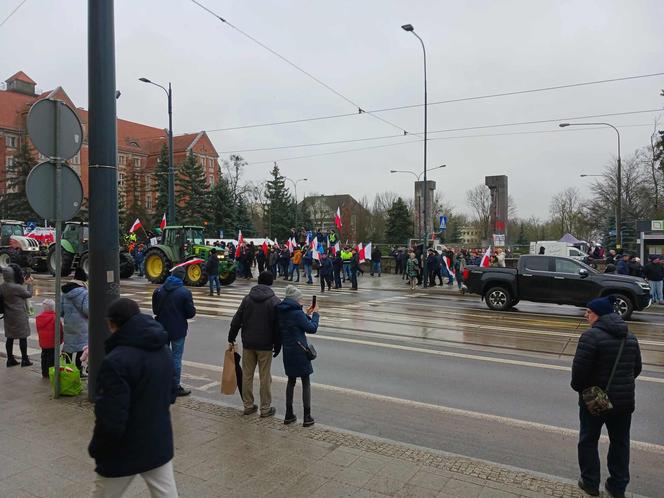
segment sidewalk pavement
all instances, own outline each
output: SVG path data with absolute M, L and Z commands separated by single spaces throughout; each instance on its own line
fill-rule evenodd
M 560 497 L 585 497 L 573 482 L 482 461 L 320 426 L 305 429 L 300 426 L 284 426 L 280 418 L 261 419 L 256 416 L 244 417 L 239 410 L 190 397 L 179 399 L 172 409 L 176 446 L 174 464 L 179 492 L 181 497 L 254 497 L 263 496 L 286 497 L 407 497 L 502 498 L 547 496 Z M 92 406 L 84 397 L 51 399 L 49 382 L 42 380 L 37 367 L 7 369 L 3 365 L 0 370 L 0 497 L 80 497 L 89 495 L 94 478 L 94 464 L 86 453 L 94 421 Z M 148 497 L 148 490 L 141 479 L 136 479 L 127 493 L 127 497 Z

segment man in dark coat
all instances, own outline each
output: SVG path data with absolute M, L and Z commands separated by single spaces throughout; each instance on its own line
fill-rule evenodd
M 172 353 L 174 366 L 174 377 L 176 382 L 178 396 L 186 396 L 192 393 L 180 385 L 183 352 L 185 341 L 188 330 L 188 320 L 194 317 L 196 313 L 191 292 L 184 285 L 185 270 L 182 266 L 174 269 L 163 285 L 154 291 L 152 298 L 152 309 L 156 319 L 166 330 L 168 334 L 168 338 Z
M 144 478 L 152 496 L 176 497 L 177 491 L 174 478 L 172 460 L 174 455 L 173 436 L 169 408 L 176 398 L 171 353 L 167 346 L 168 336 L 162 326 L 150 316 L 141 314 L 137 303 L 127 298 L 119 298 L 109 306 L 107 317 L 111 335 L 105 343 L 106 355 L 101 365 L 97 380 L 95 403 L 95 425 L 92 439 L 88 448 L 90 456 L 95 459 L 97 476 L 92 497 L 122 496 L 138 473 Z
M 616 267 L 616 273 L 620 275 L 630 275 L 630 254 L 623 254 L 617 262 Z
M 216 249 L 212 248 L 206 263 L 206 269 L 208 277 L 209 285 L 209 295 L 212 296 L 214 287 L 216 287 L 217 295 L 220 295 L 220 287 L 221 287 L 219 279 L 219 267 L 220 267 Z
M 659 255 L 655 255 L 647 265 L 646 263 L 644 270 L 645 276 L 651 287 L 651 296 L 653 304 L 657 303 L 664 304 L 664 298 L 662 290 L 663 289 L 664 273 L 664 265 L 661 260 Z
M 614 299 L 610 296 L 589 301 L 585 317 L 592 328 L 583 333 L 579 340 L 573 363 L 571 386 L 579 395 L 580 417 L 580 431 L 578 447 L 578 456 L 581 475 L 578 483 L 580 488 L 593 496 L 599 496 L 600 472 L 600 462 L 598 450 L 598 442 L 603 425 L 606 425 L 609 438 L 608 466 L 610 475 L 605 484 L 606 492 L 613 497 L 623 497 L 629 480 L 629 454 L 631 415 L 635 408 L 635 380 L 642 368 L 640 349 L 636 337 L 629 331 L 626 323 L 614 310 Z M 582 396 L 584 390 L 594 385 L 606 390 L 614 408 L 598 416 L 592 415 L 585 406 Z M 623 340 L 624 344 L 609 390 L 606 388 Z
M 358 290 L 357 275 L 358 271 L 360 271 L 360 267 L 359 256 L 355 247 L 352 251 L 352 256 L 350 260 L 350 266 L 352 290 Z
M 254 414 L 259 408 L 254 404 L 253 387 L 253 379 L 257 364 L 259 370 L 261 406 L 260 416 L 264 418 L 272 416 L 276 413 L 276 409 L 271 406 L 271 366 L 272 358 L 278 355 L 281 348 L 276 321 L 276 307 L 280 301 L 271 288 L 274 277 L 271 272 L 262 272 L 258 278 L 258 284 L 251 289 L 248 295 L 244 297 L 232 320 L 228 336 L 228 342 L 233 345 L 241 328 L 241 333 L 243 349 L 242 354 L 242 396 L 244 407 L 244 415 Z

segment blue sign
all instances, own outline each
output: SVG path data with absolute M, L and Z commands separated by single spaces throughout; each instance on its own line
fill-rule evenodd
M 443 216 L 440 216 L 440 227 L 439 225 L 440 231 L 445 231 L 447 227 L 447 223 L 448 219 L 447 216 Z

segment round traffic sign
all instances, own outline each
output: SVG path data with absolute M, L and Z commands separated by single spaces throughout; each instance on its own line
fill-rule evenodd
M 28 114 L 27 123 L 28 132 L 31 140 L 36 149 L 46 157 L 58 157 L 63 160 L 68 160 L 78 153 L 82 145 L 83 133 L 80 121 L 76 113 L 61 100 L 44 99 L 35 103 L 31 108 Z M 56 114 L 58 117 L 56 123 Z
M 54 161 L 44 161 L 33 168 L 29 174 L 26 183 L 26 192 L 29 203 L 33 210 L 43 218 L 58 221 L 67 221 L 74 217 L 80 210 L 83 198 L 83 186 L 77 173 L 67 165 L 61 165 L 61 213 L 60 220 L 57 219 L 56 198 L 56 172 L 57 166 Z

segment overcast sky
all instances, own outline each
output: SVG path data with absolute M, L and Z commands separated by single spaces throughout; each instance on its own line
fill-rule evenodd
M 411 22 L 427 45 L 429 102 L 664 71 L 664 4 L 661 0 L 439 1 L 253 1 L 201 0 L 204 4 L 368 110 L 423 102 L 422 53 L 418 40 L 399 26 Z M 137 81 L 142 75 L 157 82 L 173 84 L 175 134 L 353 112 L 357 109 L 187 0 L 115 0 L 117 87 L 121 92 L 117 116 L 155 126 L 167 127 L 166 101 L 162 91 Z M 431 173 L 446 200 L 466 212 L 465 191 L 484 180 L 485 175 L 506 174 L 520 216 L 548 217 L 550 196 L 573 185 L 588 193 L 589 180 L 579 179 L 579 173 L 599 173 L 617 150 L 613 130 L 558 129 L 556 123 L 430 134 L 429 153 L 429 168 L 446 162 L 447 168 Z M 284 176 L 310 179 L 298 187 L 299 197 L 308 192 L 373 197 L 377 192 L 394 191 L 407 198 L 413 195 L 412 175 L 389 174 L 390 169 L 422 170 L 422 143 L 411 136 L 344 144 L 241 153 L 249 163 L 246 180 L 266 180 L 272 161 L 277 160 Z M 87 108 L 87 1 L 28 0 L 0 30 L 2 80 L 22 69 L 44 90 L 62 85 L 76 104 Z M 659 92 L 664 86 L 664 76 L 541 93 L 430 106 L 429 131 L 652 109 L 664 107 Z M 400 129 L 365 115 L 288 125 L 209 133 L 223 159 L 229 151 L 399 135 Z M 647 143 L 655 113 L 603 118 L 621 128 L 624 156 Z M 412 133 L 423 132 L 422 107 L 378 114 Z M 399 145 L 304 159 L 288 158 L 395 143 Z M 0 5 L 1 20 L 18 4 L 20 0 L 4 0 Z M 539 133 L 453 138 L 525 131 Z

